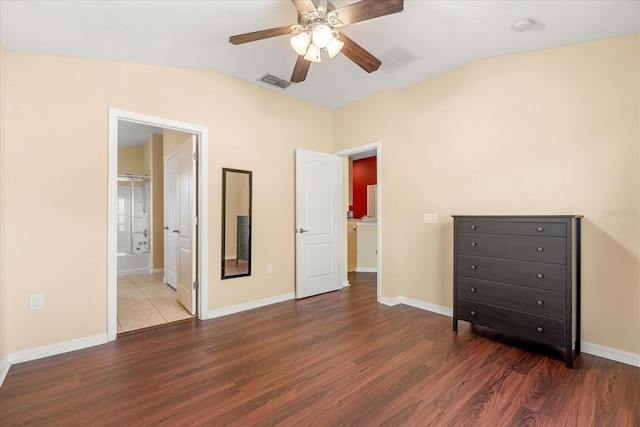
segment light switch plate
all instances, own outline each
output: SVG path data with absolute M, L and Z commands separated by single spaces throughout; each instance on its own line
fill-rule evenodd
M 435 213 L 425 213 L 424 216 L 424 221 L 425 225 L 427 223 L 433 224 L 437 223 L 437 214 Z

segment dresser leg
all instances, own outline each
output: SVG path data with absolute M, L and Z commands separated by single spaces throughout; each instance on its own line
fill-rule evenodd
M 458 330 L 458 322 L 457 318 L 454 317 L 453 320 L 453 333 L 457 334 Z

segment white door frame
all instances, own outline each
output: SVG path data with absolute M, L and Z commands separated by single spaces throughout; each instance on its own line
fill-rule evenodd
M 382 220 L 382 210 L 381 206 L 382 200 L 382 152 L 381 148 L 382 144 L 379 140 L 378 142 L 371 143 L 335 152 L 333 154 L 344 157 L 374 150 L 376 151 L 377 185 L 376 199 L 377 229 L 377 253 L 376 257 L 377 265 L 377 301 L 380 302 L 382 298 L 381 288 L 382 282 Z M 348 269 L 347 265 L 343 262 L 343 270 Z M 342 239 L 348 239 L 347 234 L 345 233 Z M 348 205 L 343 211 L 346 212 L 348 209 Z
M 198 266 L 198 317 L 205 320 L 208 312 L 208 183 L 208 128 L 203 126 L 121 110 L 109 107 L 108 132 L 108 220 L 107 255 L 107 341 L 114 341 L 117 336 L 117 259 L 116 255 L 117 243 L 117 173 L 118 151 L 118 124 L 120 120 L 166 128 L 198 135 L 198 150 L 199 156 L 197 180 L 198 215 L 198 244 L 197 248 Z

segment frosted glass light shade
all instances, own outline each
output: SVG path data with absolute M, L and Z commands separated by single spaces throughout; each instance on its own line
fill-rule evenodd
M 319 24 L 314 27 L 311 38 L 313 42 L 313 44 L 320 48 L 326 48 L 329 44 L 333 38 L 332 29 L 326 25 L 322 24 Z
M 329 58 L 332 58 L 336 56 L 340 51 L 344 45 L 344 43 L 335 38 L 332 38 L 331 42 L 327 45 L 326 50 L 329 56 Z
M 305 56 L 304 55 L 304 59 L 313 62 L 317 62 L 317 63 L 321 62 L 320 52 L 320 48 L 318 47 L 314 44 L 310 44 L 307 52 Z
M 309 35 L 305 32 L 301 32 L 295 36 L 290 39 L 290 42 L 293 49 L 298 55 L 305 55 L 309 46 L 311 40 Z

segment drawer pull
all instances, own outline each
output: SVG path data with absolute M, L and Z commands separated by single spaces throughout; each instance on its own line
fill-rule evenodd
M 539 273 L 536 275 L 538 279 L 542 279 L 544 278 L 544 274 L 543 273 Z
M 477 266 L 476 265 L 472 265 L 469 267 L 473 270 L 476 270 L 477 268 Z
M 471 289 L 470 287 L 470 292 L 473 293 L 477 292 L 476 291 L 476 288 L 472 287 Z
M 536 329 L 536 331 L 540 333 L 543 332 L 543 328 L 540 326 L 539 325 Z
M 475 225 L 471 225 L 470 228 L 472 230 L 476 230 L 477 226 Z
M 539 252 L 543 252 L 544 250 L 544 248 L 542 247 L 537 247 L 537 251 Z
M 471 316 L 475 316 L 476 315 L 476 311 L 475 310 L 471 310 L 470 313 Z
M 543 232 L 544 230 L 544 228 L 542 227 L 537 227 L 537 231 L 539 232 Z
M 475 242 L 471 242 L 470 245 L 472 247 L 476 247 L 477 245 L 477 243 Z
M 543 306 L 543 302 L 542 300 L 538 300 L 536 301 L 537 305 L 541 306 L 542 304 Z

